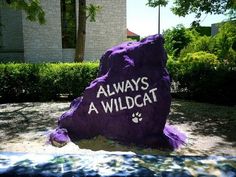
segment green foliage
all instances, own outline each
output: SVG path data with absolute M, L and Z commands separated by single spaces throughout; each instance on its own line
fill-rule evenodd
M 182 0 L 175 0 L 174 2 L 174 6 L 172 9 L 173 13 L 180 16 L 184 16 L 183 17 L 191 13 L 197 14 L 196 15 L 196 17 L 199 18 L 201 17 L 201 13 L 212 14 L 223 14 L 229 9 L 235 9 L 233 0 L 215 0 L 211 1 L 199 0 L 190 0 L 186 1 Z
M 165 39 L 165 48 L 168 54 L 175 56 L 179 56 L 180 53 L 182 49 L 188 45 L 191 41 L 193 36 L 190 31 L 187 32 L 183 25 L 176 25 L 178 26 L 171 29 L 166 29 L 168 30 L 164 31 L 163 35 Z
M 217 103 L 232 105 L 236 105 L 236 85 L 234 84 L 236 81 L 236 72 L 235 68 L 231 68 L 227 67 L 220 62 L 214 54 L 203 52 L 198 52 L 194 53 L 190 53 L 185 57 L 178 60 L 171 59 L 167 62 L 167 66 L 173 80 L 178 84 L 178 88 L 176 96 L 189 99 L 206 102 Z
M 96 16 L 98 12 L 102 9 L 102 7 L 97 5 L 92 4 L 88 4 L 90 5 L 86 6 L 86 10 L 88 14 L 87 17 L 88 18 L 90 18 L 90 22 L 95 22 L 96 20 Z
M 196 38 L 190 42 L 188 46 L 187 46 L 183 49 L 181 50 L 180 54 L 180 58 L 181 58 L 185 57 L 188 53 L 199 52 L 199 51 L 203 51 L 211 53 L 216 49 L 214 49 L 215 45 L 214 39 L 210 38 L 212 37 L 204 36 L 198 36 L 200 37 Z
M 236 27 L 236 22 L 234 21 L 230 21 L 232 22 L 227 22 L 220 25 L 219 28 L 219 32 L 214 36 L 198 36 L 190 38 L 192 39 L 192 40 L 185 48 L 181 50 L 180 54 L 180 58 L 186 57 L 185 56 L 189 53 L 203 51 L 215 54 L 218 58 L 218 59 L 222 64 L 230 66 L 235 66 L 236 62 L 236 52 L 233 48 L 233 45 L 236 41 L 236 30 L 235 25 Z
M 165 6 L 169 3 L 168 2 L 167 0 L 148 0 L 147 4 L 145 4 L 151 7 L 156 7 L 160 5 L 161 6 Z
M 226 14 L 229 16 L 229 20 L 232 21 L 232 20 L 236 20 L 236 10 L 234 9 L 230 9 L 228 13 Z M 236 4 L 236 3 L 235 2 L 235 4 Z
M 219 26 L 219 32 L 214 36 L 215 42 L 215 49 L 216 47 L 215 53 L 221 61 L 225 61 L 226 63 L 233 64 L 233 65 L 236 64 L 236 50 L 235 52 L 232 48 L 234 42 L 236 42 L 236 21 L 230 21 L 232 22 L 227 22 L 220 25 L 222 26 Z
M 67 95 L 71 98 L 74 98 L 80 96 L 84 90 L 92 80 L 96 77 L 98 69 L 98 63 L 89 63 L 87 62 L 82 64 L 67 63 L 49 64 L 0 64 L 0 102 L 10 102 L 33 101 L 46 101 L 55 100 L 59 99 L 61 94 Z
M 209 1 L 203 0 L 174 0 L 173 4 L 174 4 L 172 8 L 171 7 L 172 12 L 176 15 L 186 17 L 184 16 L 194 13 L 197 20 L 201 17 L 201 14 L 224 14 L 229 11 L 228 15 L 230 19 L 235 19 L 236 15 L 236 1 L 234 0 L 213 0 Z M 162 5 L 166 6 L 167 5 L 169 1 L 167 0 L 147 0 L 147 5 L 151 7 L 157 7 L 158 5 Z M 195 25 L 199 23 L 199 19 L 194 22 Z
M 184 98 L 207 102 L 229 104 L 236 104 L 236 92 L 235 94 L 236 87 L 234 86 L 236 81 L 236 53 L 235 49 L 236 37 L 236 24 L 235 20 L 230 22 L 224 23 L 219 26 L 219 32 L 214 36 L 202 36 L 194 30 L 185 30 L 185 35 L 190 37 L 190 42 L 180 52 L 180 56 L 176 55 L 176 50 L 173 50 L 173 46 L 175 33 L 167 35 L 166 46 L 168 52 L 171 56 L 167 63 L 168 69 L 174 82 L 178 85 L 176 96 Z M 184 34 L 182 31 L 180 34 Z
M 41 24 L 44 24 L 46 22 L 45 17 L 45 13 L 42 8 L 40 2 L 40 0 L 4 0 L 0 2 L 0 7 L 3 6 L 7 6 L 14 9 L 21 10 L 25 11 L 27 16 L 26 18 L 31 21 L 37 21 Z
M 181 65 L 181 68 L 185 70 L 183 71 L 186 72 L 202 69 L 202 70 L 209 69 L 214 69 L 218 67 L 220 63 L 217 59 L 217 58 L 218 57 L 213 54 L 201 51 L 200 52 L 192 53 L 187 54 L 187 56 L 178 60 Z

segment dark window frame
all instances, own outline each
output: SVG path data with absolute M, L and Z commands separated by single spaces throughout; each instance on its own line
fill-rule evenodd
M 61 28 L 62 44 L 62 48 L 75 48 L 76 44 L 76 0 L 61 0 Z

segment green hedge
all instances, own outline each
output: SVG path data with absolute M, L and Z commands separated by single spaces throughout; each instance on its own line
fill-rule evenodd
M 86 63 L 69 63 L 47 64 L 0 64 L 0 102 L 14 102 L 37 101 L 48 101 L 60 99 L 62 95 L 66 95 L 67 99 L 71 100 L 81 95 L 84 90 L 97 75 L 98 69 L 98 63 Z M 189 99 L 206 102 L 234 105 L 236 104 L 236 68 L 220 63 L 215 55 L 204 52 L 188 53 L 187 56 L 178 60 L 171 59 L 170 57 L 167 63 L 168 70 L 173 80 L 178 86 L 176 92 L 172 94 L 175 97 Z
M 195 100 L 200 101 L 220 104 L 235 105 L 236 103 L 236 67 L 230 67 L 219 62 L 214 54 L 210 54 L 205 52 L 197 52 L 195 53 L 190 53 L 185 57 L 181 59 L 177 60 L 172 59 L 168 60 L 167 66 L 173 81 L 177 83 L 178 87 L 177 91 L 174 96 L 182 98 Z
M 98 63 L 90 63 L 86 62 L 81 64 L 77 63 L 69 63 L 47 64 L 0 64 L 0 102 L 11 102 L 34 101 L 48 101 L 60 99 L 62 95 L 67 95 L 70 99 L 80 96 L 85 88 L 92 80 L 96 77 L 98 69 Z

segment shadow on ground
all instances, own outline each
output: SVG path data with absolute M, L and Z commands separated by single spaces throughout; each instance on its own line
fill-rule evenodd
M 191 125 L 195 128 L 192 130 L 194 135 L 217 136 L 218 136 L 228 141 L 233 142 L 234 146 L 236 146 L 236 107 L 232 107 L 220 106 L 210 104 L 185 101 L 176 100 L 172 102 L 171 111 L 169 118 L 169 122 L 172 124 L 186 124 Z
M 178 100 L 173 100 L 171 107 L 171 111 L 168 120 L 169 123 L 175 125 L 180 125 L 180 131 L 184 126 L 188 126 L 187 129 L 190 128 L 187 132 L 191 134 L 187 147 L 179 152 L 180 154 L 186 152 L 192 154 L 206 154 L 210 153 L 212 154 L 216 153 L 221 154 L 231 154 L 229 150 L 232 146 L 236 146 L 236 111 L 235 107 L 230 107 L 220 106 L 209 104 L 192 102 L 188 101 Z M 99 136 L 89 140 L 74 141 L 80 148 L 85 149 L 99 150 L 116 151 L 131 151 L 135 152 L 139 154 L 159 154 L 166 155 L 171 152 L 160 151 L 156 149 L 144 148 L 140 148 L 132 144 L 128 146 L 115 141 L 109 140 L 103 137 Z M 205 146 L 205 144 L 202 144 L 201 148 L 192 147 L 193 144 L 200 144 L 203 142 L 209 144 L 207 140 L 212 141 L 209 146 Z M 209 136 L 213 136 L 217 138 L 208 140 Z M 205 138 L 199 142 L 198 138 Z
M 212 152 L 216 152 L 215 149 L 224 151 L 223 147 L 230 149 L 232 149 L 232 145 L 236 147 L 236 111 L 235 107 L 227 107 L 201 103 L 198 103 L 180 100 L 173 100 L 171 108 L 171 112 L 168 120 L 171 124 L 184 126 L 188 126 L 192 129 L 189 131 L 194 138 L 193 143 L 195 143 L 200 134 L 200 138 L 205 138 L 202 142 L 207 142 L 207 137 L 212 136 L 216 136 L 222 138 L 222 140 L 217 140 L 216 144 L 213 148 Z M 69 109 L 70 103 L 57 103 L 53 102 L 51 103 L 28 103 L 6 104 L 0 104 L 0 141 L 4 143 L 12 142 L 21 142 L 22 135 L 29 133 L 29 136 L 35 135 L 36 139 L 32 138 L 32 141 L 36 141 L 39 132 L 47 132 L 53 129 L 57 126 L 57 119 L 61 114 Z M 140 148 L 133 145 L 126 146 L 114 141 L 99 136 L 89 140 L 81 140 L 78 142 L 74 142 L 82 149 L 117 151 L 131 151 L 143 154 L 161 154 L 166 155 L 170 152 L 162 152 L 158 150 Z M 187 148 L 188 152 L 193 151 L 195 152 L 198 148 L 194 147 L 192 149 L 191 144 Z M 206 150 L 202 148 L 198 151 L 202 154 L 202 150 Z M 2 150 L 0 145 L 0 151 Z
M 64 111 L 68 110 L 69 103 L 18 103 L 16 104 L 1 104 L 0 107 L 0 140 L 1 142 L 6 141 L 17 138 L 19 134 L 31 132 L 31 133 L 38 132 L 47 131 L 52 129 L 52 127 L 56 127 L 57 123 L 57 117 L 61 115 Z

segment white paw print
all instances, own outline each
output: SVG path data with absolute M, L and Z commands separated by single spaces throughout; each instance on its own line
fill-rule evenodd
M 141 113 L 137 112 L 135 113 L 133 113 L 132 116 L 132 120 L 134 123 L 138 123 L 143 120 L 142 119 L 141 115 L 142 117 Z

